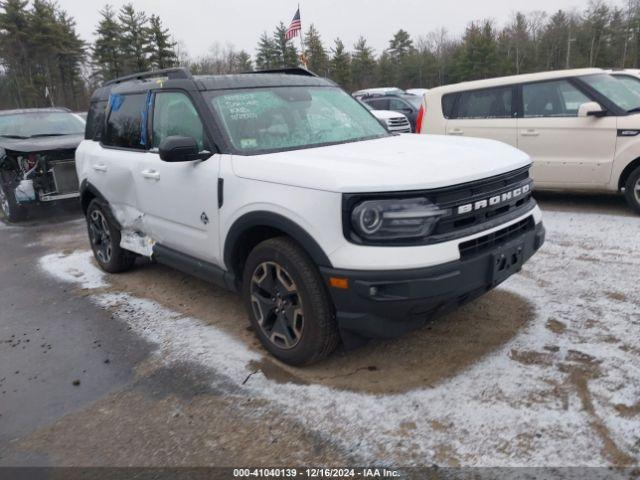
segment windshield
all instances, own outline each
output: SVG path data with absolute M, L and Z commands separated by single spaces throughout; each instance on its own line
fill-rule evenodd
M 242 154 L 254 154 L 296 149 L 366 140 L 390 135 L 382 125 L 358 102 L 339 88 L 323 87 L 275 87 L 257 89 L 216 91 L 208 92 L 208 99 L 215 112 L 220 119 L 226 134 L 234 148 Z
M 633 91 L 640 96 L 640 78 L 636 77 L 632 75 L 622 74 L 615 74 L 614 77 L 628 88 Z
M 29 112 L 4 115 L 0 115 L 0 136 L 20 138 L 28 138 L 36 136 L 49 136 L 60 135 L 83 134 L 85 129 L 85 125 L 84 121 L 72 113 L 64 112 Z
M 599 74 L 580 77 L 583 81 L 613 102 L 618 106 L 626 111 L 630 111 L 640 108 L 640 94 L 630 88 L 617 78 L 607 74 Z

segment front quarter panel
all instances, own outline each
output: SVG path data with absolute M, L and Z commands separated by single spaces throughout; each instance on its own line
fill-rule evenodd
M 611 177 L 608 189 L 616 191 L 619 189 L 619 180 L 622 173 L 629 164 L 640 157 L 640 114 L 618 118 L 618 133 L 616 145 L 616 150 Z

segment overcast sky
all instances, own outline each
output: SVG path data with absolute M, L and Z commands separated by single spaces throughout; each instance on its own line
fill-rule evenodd
M 559 9 L 582 8 L 588 4 L 587 0 L 395 0 L 378 1 L 365 0 L 302 0 L 300 4 L 303 29 L 314 22 L 326 44 L 332 44 L 335 37 L 341 37 L 349 49 L 360 35 L 364 35 L 378 53 L 386 48 L 391 35 L 400 28 L 405 28 L 414 38 L 444 26 L 452 35 L 460 35 L 469 21 L 485 18 L 492 18 L 500 25 L 509 20 L 515 11 L 543 10 L 553 12 Z M 213 43 L 230 44 L 239 49 L 244 49 L 253 55 L 259 35 L 266 30 L 271 32 L 276 24 L 281 21 L 288 25 L 297 7 L 297 0 L 133 0 L 134 6 L 150 14 L 155 13 L 160 16 L 176 39 L 182 42 L 191 56 L 198 56 L 206 53 Z M 106 2 L 118 8 L 128 0 L 113 0 L 109 2 L 92 0 L 58 0 L 59 5 L 76 19 L 78 31 L 83 39 L 91 41 L 99 18 L 99 11 Z

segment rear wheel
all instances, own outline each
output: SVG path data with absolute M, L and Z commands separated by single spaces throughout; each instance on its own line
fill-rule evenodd
M 0 208 L 6 220 L 10 222 L 17 222 L 26 218 L 26 208 L 22 205 L 21 205 L 16 201 L 14 193 L 12 189 L 8 188 L 0 182 Z
M 90 203 L 87 210 L 86 217 L 89 237 L 94 256 L 102 269 L 110 273 L 117 273 L 125 271 L 131 268 L 135 261 L 135 254 L 120 247 L 120 241 L 121 237 L 119 229 L 111 222 L 105 208 L 101 203 L 94 199 Z
M 306 253 L 293 241 L 285 237 L 280 237 L 267 240 L 256 246 L 249 256 L 245 265 L 243 277 L 243 296 L 254 330 L 262 343 L 268 351 L 283 362 L 293 365 L 302 365 L 314 363 L 327 356 L 336 348 L 339 338 L 332 306 L 321 277 L 315 265 Z
M 627 201 L 631 208 L 635 210 L 638 213 L 640 213 L 640 166 L 632 172 L 627 179 L 625 186 L 625 196 Z

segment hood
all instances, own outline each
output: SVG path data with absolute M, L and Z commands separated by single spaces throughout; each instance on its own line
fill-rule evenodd
M 372 110 L 371 112 L 376 118 L 384 120 L 392 118 L 405 118 L 407 117 L 403 114 L 398 112 L 393 111 L 381 110 Z
M 82 133 L 77 135 L 68 135 L 30 138 L 26 139 L 15 139 L 0 137 L 0 147 L 12 151 L 26 153 L 46 151 L 76 149 L 84 137 Z
M 529 165 L 531 161 L 526 154 L 506 144 L 492 140 L 431 135 L 396 135 L 379 139 L 322 147 L 253 156 L 233 156 L 233 168 L 236 175 L 245 178 L 320 190 L 349 193 L 415 190 L 437 188 L 464 183 L 501 174 Z

